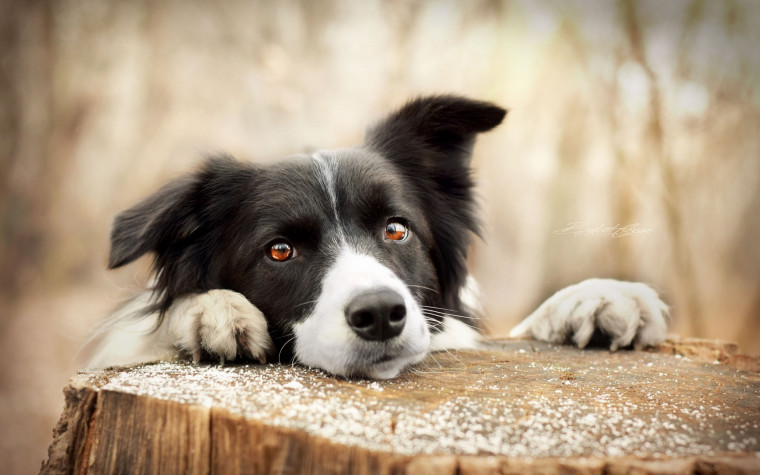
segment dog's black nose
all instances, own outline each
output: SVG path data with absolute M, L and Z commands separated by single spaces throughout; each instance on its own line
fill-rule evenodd
M 400 294 L 390 289 L 379 289 L 357 295 L 350 301 L 345 310 L 346 320 L 353 331 L 360 337 L 366 340 L 382 341 L 398 336 L 404 328 L 406 315 L 406 309 L 403 298 Z

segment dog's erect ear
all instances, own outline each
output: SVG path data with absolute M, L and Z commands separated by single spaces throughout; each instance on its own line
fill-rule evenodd
M 507 113 L 505 109 L 490 103 L 453 96 L 431 96 L 413 100 L 368 130 L 365 142 L 369 147 L 381 152 L 388 158 L 400 164 L 410 164 L 435 169 L 468 166 L 475 135 L 490 130 L 500 124 Z M 409 152 L 418 152 L 420 147 L 437 153 L 429 154 L 413 154 Z
M 436 245 L 431 254 L 436 267 L 441 288 L 442 305 L 453 310 L 460 310 L 459 292 L 467 277 L 466 256 L 472 233 L 478 233 L 478 221 L 476 216 L 470 165 L 470 161 L 475 135 L 490 130 L 502 122 L 507 111 L 493 104 L 452 96 L 433 96 L 413 100 L 369 130 L 365 142 L 368 148 L 377 152 L 396 165 L 423 203 L 429 203 L 431 195 L 435 195 L 437 206 L 427 207 L 426 211 Z

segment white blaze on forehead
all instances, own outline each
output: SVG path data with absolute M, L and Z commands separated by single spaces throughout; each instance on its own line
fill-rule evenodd
M 336 160 L 334 157 L 326 157 L 323 153 L 318 152 L 312 155 L 317 165 L 318 175 L 318 179 L 330 201 L 336 228 L 341 238 L 341 242 L 345 241 L 340 225 L 340 221 L 338 213 L 337 198 L 337 188 L 335 176 Z
M 309 366 L 322 368 L 334 374 L 347 375 L 356 373 L 375 378 L 388 378 L 396 376 L 403 368 L 423 358 L 430 344 L 430 336 L 426 322 L 418 304 L 405 284 L 393 271 L 372 257 L 344 246 L 335 262 L 324 276 L 320 295 L 312 312 L 305 320 L 294 327 L 296 356 L 300 362 Z M 402 332 L 399 336 L 387 341 L 381 342 L 363 340 L 352 331 L 345 318 L 345 309 L 353 297 L 364 292 L 383 288 L 395 291 L 402 296 L 407 310 L 406 323 Z M 373 365 L 371 359 L 378 359 L 384 356 L 392 356 L 391 361 Z

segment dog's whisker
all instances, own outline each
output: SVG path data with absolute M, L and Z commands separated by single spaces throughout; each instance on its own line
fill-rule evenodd
M 445 312 L 455 314 L 460 314 L 460 312 L 458 312 L 452 309 L 441 307 L 426 305 L 421 305 L 421 308 L 432 310 L 442 311 Z
M 449 316 L 462 317 L 462 315 L 435 310 L 423 309 L 423 313 L 434 315 Z
M 304 302 L 294 305 L 293 309 L 294 308 L 296 308 L 302 306 L 313 304 L 317 303 L 317 300 L 313 300 Z
M 424 315 L 425 320 L 430 324 L 443 324 L 443 319 L 438 316 L 434 315 Z
M 461 363 L 464 360 L 457 354 L 459 353 L 455 353 L 448 349 L 444 348 L 439 351 L 447 353 L 450 356 L 457 361 Z
M 428 310 L 435 311 L 440 311 L 450 313 L 459 313 L 454 310 L 446 308 L 433 306 L 421 305 L 421 308 Z
M 417 288 L 425 290 L 432 292 L 436 294 L 440 294 L 438 293 L 440 292 L 432 288 L 420 285 L 409 284 L 406 286 L 413 288 Z
M 443 368 L 443 367 L 440 363 L 435 357 L 433 353 L 429 353 L 428 356 L 437 364 L 439 368 Z
M 476 322 L 482 319 L 479 317 L 472 317 L 454 314 L 441 313 L 427 312 L 423 312 L 426 316 L 433 317 L 451 317 L 459 320 L 474 321 Z
M 440 312 L 435 311 L 423 310 L 423 314 L 431 316 L 441 317 L 446 316 L 450 316 L 458 318 L 461 316 L 453 314 L 448 313 Z
M 286 345 L 295 340 L 296 336 L 297 335 L 294 335 L 284 343 L 280 349 L 279 353 L 278 354 L 278 363 L 282 364 L 281 357 L 282 352 Z M 294 362 L 291 362 L 291 366 L 293 363 Z
M 469 317 L 457 315 L 445 314 L 432 314 L 429 316 L 434 317 L 450 317 L 457 320 L 477 323 L 481 321 L 481 319 L 476 317 Z
M 467 320 L 478 321 L 483 319 L 477 316 L 465 315 L 457 313 L 448 312 L 441 309 L 422 307 L 422 310 L 424 314 L 447 317 L 446 316 L 455 318 L 463 320 Z
M 425 314 L 424 317 L 429 323 L 434 324 L 441 324 L 443 323 L 443 319 L 438 317 L 441 317 L 437 315 L 429 315 Z
M 424 371 L 421 369 L 413 368 L 408 369 L 414 374 L 419 375 L 437 374 L 441 374 L 441 372 L 439 371 Z

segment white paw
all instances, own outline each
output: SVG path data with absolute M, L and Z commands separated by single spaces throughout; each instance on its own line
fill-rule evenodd
M 609 279 L 590 279 L 558 291 L 510 332 L 510 337 L 518 337 L 529 336 L 539 340 L 557 343 L 563 343 L 570 339 L 580 348 L 585 347 L 597 328 L 611 338 L 610 350 L 614 350 L 633 344 L 636 349 L 657 344 L 665 340 L 669 315 L 667 306 L 659 297 L 656 291 L 643 283 L 626 282 Z
M 244 356 L 264 363 L 267 355 L 274 347 L 267 330 L 267 323 L 262 313 L 241 294 L 227 290 L 215 289 L 204 293 L 189 295 L 176 300 L 166 314 L 162 329 L 173 345 L 179 349 L 192 355 L 194 361 L 199 361 L 203 350 L 219 357 L 222 363 L 226 360 L 232 360 L 239 356 Z

